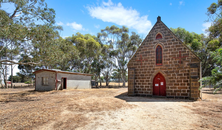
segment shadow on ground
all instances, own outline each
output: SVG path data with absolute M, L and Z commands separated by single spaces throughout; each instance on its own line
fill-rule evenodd
M 178 98 L 174 98 L 158 97 L 150 97 L 146 96 L 148 97 L 144 96 L 129 96 L 128 97 L 127 92 L 123 93 L 121 93 L 121 94 L 114 97 L 122 100 L 125 100 L 127 102 L 194 102 L 193 100 L 185 99 Z
M 33 90 L 27 90 L 29 91 L 19 92 L 10 93 L 4 92 L 6 93 L 0 93 L 0 102 L 8 103 L 11 102 L 24 102 L 35 101 L 39 100 L 37 93 L 38 94 L 42 93 L 47 92 L 49 91 L 43 91 L 41 92 Z

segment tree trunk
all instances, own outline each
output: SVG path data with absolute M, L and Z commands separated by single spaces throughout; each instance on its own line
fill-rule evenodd
M 108 88 L 108 80 L 106 80 L 106 85 Z
M 5 65 L 5 75 L 4 76 L 5 88 L 8 88 L 7 81 L 7 65 Z M 5 55 L 7 61 L 7 45 L 6 43 L 6 46 Z
M 13 66 L 11 64 L 11 88 L 13 88 Z
M 126 77 L 122 76 L 121 75 L 123 83 L 123 87 L 125 87 L 125 78 Z
M 118 73 L 118 75 L 119 79 L 118 77 L 119 81 L 119 88 L 120 86 L 120 77 Z
M 3 71 L 1 71 L 0 72 L 0 83 L 1 87 L 3 87 L 2 82 L 2 77 Z M 3 70 L 2 65 L 1 66 L 2 70 Z
M 13 88 L 13 65 L 11 65 L 11 88 Z M 12 41 L 11 44 L 11 59 L 13 62 L 12 51 Z
M 98 87 L 97 80 L 97 76 L 95 76 L 95 85 L 97 89 Z
M 100 88 L 101 86 L 101 78 L 99 74 L 100 84 Z
M 4 80 L 5 86 L 5 88 L 8 88 L 7 81 L 7 65 L 5 65 Z
M 123 87 L 125 87 L 125 80 L 123 80 Z

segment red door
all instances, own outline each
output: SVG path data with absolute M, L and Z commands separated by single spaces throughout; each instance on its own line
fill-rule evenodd
M 166 84 L 164 76 L 160 73 L 159 73 L 154 77 L 153 82 L 153 95 L 164 96 L 166 96 Z

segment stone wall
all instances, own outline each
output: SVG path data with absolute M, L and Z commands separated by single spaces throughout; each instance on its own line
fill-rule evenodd
M 200 78 L 200 61 L 197 56 L 186 47 L 170 30 L 161 20 L 158 20 L 137 51 L 133 57 L 128 64 L 128 84 L 129 82 L 128 93 L 130 95 L 144 95 L 149 96 L 147 95 L 153 96 L 153 79 L 157 73 L 161 73 L 165 77 L 166 83 L 166 97 L 188 97 L 196 100 L 199 96 L 199 88 L 200 84 L 198 81 Z M 156 65 L 156 48 L 159 44 L 162 48 L 162 54 L 163 56 L 162 61 L 162 65 Z M 156 39 L 157 34 L 162 34 L 162 39 Z M 180 56 L 180 52 L 182 57 L 186 57 L 181 60 L 181 63 L 178 58 L 174 58 Z M 142 63 L 138 60 L 142 57 Z

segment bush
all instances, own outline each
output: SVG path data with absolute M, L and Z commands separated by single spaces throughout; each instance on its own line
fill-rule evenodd
M 31 84 L 31 81 L 26 81 L 25 84 Z

